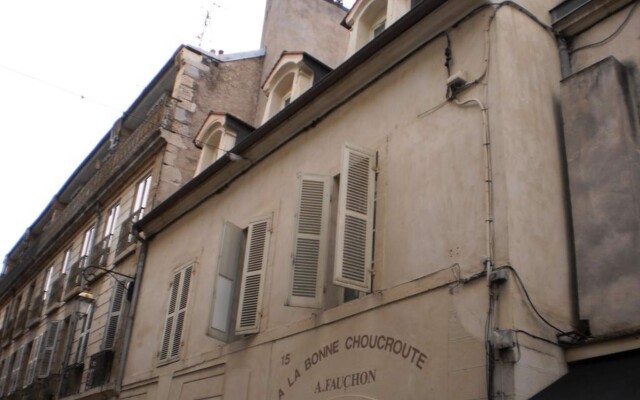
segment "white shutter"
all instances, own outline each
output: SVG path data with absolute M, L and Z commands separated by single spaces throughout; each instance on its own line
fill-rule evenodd
M 27 365 L 26 374 L 24 385 L 26 387 L 32 384 L 34 380 L 40 349 L 43 333 L 35 338 L 32 344 L 31 350 Z
M 352 146 L 346 145 L 343 152 L 343 162 L 341 176 L 338 210 L 336 245 L 336 256 L 334 276 L 334 284 L 361 291 L 371 291 L 371 272 L 373 227 L 375 172 L 375 153 Z
M 113 293 L 111 301 L 110 309 L 105 329 L 103 345 L 103 350 L 112 350 L 114 347 L 119 329 L 121 316 L 124 303 L 126 289 L 124 284 L 117 280 L 113 289 Z
M 9 374 L 10 369 L 11 357 L 8 357 L 3 360 L 2 372 L 0 376 L 0 397 L 5 391 L 6 385 Z
M 262 302 L 262 294 L 264 283 L 264 273 L 266 265 L 270 231 L 270 219 L 264 219 L 249 224 L 248 232 L 248 236 L 243 265 L 243 271 L 239 305 L 238 308 L 238 317 L 236 323 L 236 334 L 246 334 L 259 332 Z
M 244 237 L 243 230 L 229 222 L 225 222 L 220 242 L 218 260 L 218 272 L 213 297 L 212 311 L 209 330 L 209 334 L 215 338 L 224 341 L 229 341 L 231 337 L 233 318 L 233 304 L 238 274 L 240 267 L 242 247 Z
M 8 392 L 12 393 L 16 391 L 20 377 L 20 374 L 25 351 L 25 344 L 18 349 L 15 355 L 14 363 Z
M 48 326 L 45 332 L 40 345 L 40 353 L 38 356 L 38 360 L 35 367 L 38 378 L 44 378 L 48 377 L 51 371 L 51 367 L 53 360 L 60 324 L 61 326 L 61 321 L 51 321 Z
M 88 342 L 92 321 L 94 309 L 94 304 L 90 304 L 86 315 L 84 316 L 81 329 L 80 334 L 78 341 L 76 353 L 76 363 L 83 364 L 86 353 Z
M 160 362 L 171 360 L 178 356 L 181 345 L 184 328 L 187 307 L 193 268 L 191 265 L 174 274 L 174 279 L 170 289 L 170 294 L 166 319 L 164 328 L 159 357 Z
M 324 278 L 327 262 L 327 238 L 329 226 L 329 209 L 331 178 L 318 176 L 305 175 L 300 177 L 299 181 L 298 210 L 295 220 L 295 227 L 294 250 L 292 258 L 292 269 L 288 305 L 304 307 L 321 307 Z

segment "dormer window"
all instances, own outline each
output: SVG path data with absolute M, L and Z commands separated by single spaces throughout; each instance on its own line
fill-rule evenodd
M 238 118 L 229 114 L 221 113 L 211 112 L 200 129 L 194 140 L 195 145 L 202 150 L 200 158 L 195 174 L 198 174 L 217 160 L 230 153 L 232 149 L 250 133 L 255 129 Z
M 298 97 L 307 90 L 322 77 L 331 70 L 328 66 L 304 52 L 283 52 L 281 56 L 266 79 L 262 87 L 268 99 L 264 114 L 263 123 L 293 102 Z
M 353 6 L 342 22 L 344 26 L 351 30 L 348 52 L 350 54 L 354 53 L 383 32 L 387 25 L 388 16 L 387 13 L 387 0 L 358 0 Z

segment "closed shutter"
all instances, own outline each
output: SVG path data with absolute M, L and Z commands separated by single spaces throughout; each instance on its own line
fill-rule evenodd
M 306 175 L 299 178 L 298 210 L 295 220 L 295 228 L 294 249 L 292 259 L 292 265 L 291 284 L 289 294 L 288 305 L 304 307 L 322 307 L 322 295 L 327 259 L 327 242 L 329 223 L 329 206 L 331 177 L 325 177 Z
M 240 269 L 242 247 L 244 237 L 243 230 L 229 222 L 224 223 L 219 249 L 218 262 L 218 272 L 213 297 L 213 302 L 209 333 L 214 338 L 224 341 L 229 341 L 232 335 L 234 300 L 236 291 L 238 274 Z
M 51 371 L 51 367 L 56 347 L 59 329 L 61 325 L 61 321 L 51 321 L 48 326 L 43 336 L 40 346 L 40 353 L 38 356 L 38 360 L 35 367 L 38 378 L 45 378 L 49 376 Z
M 3 360 L 2 371 L 2 372 L 0 376 L 0 397 L 5 392 L 7 381 L 9 374 L 11 361 L 11 357 L 8 357 Z
M 236 323 L 236 334 L 247 334 L 259 332 L 260 321 L 262 302 L 262 295 L 264 283 L 264 274 L 266 265 L 270 231 L 270 219 L 263 219 L 250 224 L 248 230 L 248 236 L 243 265 L 243 271 L 239 305 L 238 308 L 238 317 Z
M 116 281 L 113 292 L 110 309 L 105 329 L 103 347 L 104 350 L 112 350 L 114 347 L 119 329 L 120 322 L 122 311 L 124 304 L 125 293 L 126 289 L 124 284 Z
M 174 359 L 179 355 L 184 327 L 192 274 L 193 266 L 188 266 L 174 275 L 174 279 L 171 285 L 168 307 L 159 357 L 159 361 L 162 362 Z
M 32 344 L 31 350 L 27 365 L 26 374 L 24 385 L 26 387 L 32 384 L 35 377 L 36 367 L 38 360 L 42 338 L 43 338 L 43 333 L 35 338 Z
M 86 315 L 84 316 L 80 333 L 78 340 L 76 354 L 76 364 L 84 364 L 84 360 L 86 353 L 88 342 L 92 321 L 94 308 L 94 304 L 90 304 Z
M 20 377 L 21 369 L 26 346 L 24 345 L 19 348 L 20 349 L 16 352 L 15 356 L 9 389 L 9 393 L 12 393 L 16 391 Z
M 371 273 L 374 203 L 375 167 L 375 153 L 348 145 L 346 145 L 343 152 L 343 160 L 338 207 L 337 232 L 336 239 L 336 256 L 334 276 L 334 284 L 361 291 L 371 291 Z

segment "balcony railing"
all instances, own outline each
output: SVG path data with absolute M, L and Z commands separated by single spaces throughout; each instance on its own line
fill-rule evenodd
M 112 236 L 113 235 L 109 235 L 102 240 L 96 243 L 93 247 L 89 261 L 89 266 L 96 266 L 100 267 L 105 268 L 107 264 Z
M 120 232 L 116 249 L 116 254 L 120 254 L 132 244 L 135 242 L 135 237 L 132 232 L 133 226 L 140 218 L 142 214 L 142 209 L 134 213 L 121 225 Z
M 26 306 L 21 310 L 19 311 L 17 316 L 13 333 L 13 338 L 20 336 L 24 331 L 26 325 L 28 314 L 28 309 Z
M 5 328 L 3 330 L 2 342 L 1 343 L 3 347 L 11 343 L 12 337 L 12 333 L 13 323 L 14 323 L 13 319 L 8 319 L 6 322 Z
M 75 289 L 80 287 L 81 281 L 81 262 L 82 258 L 71 265 L 68 272 L 67 277 L 67 283 L 66 288 L 65 295 L 67 295 L 74 291 Z
M 64 287 L 64 282 L 65 276 L 59 276 L 51 285 L 50 292 L 47 299 L 47 309 L 51 308 L 54 305 L 60 302 L 61 300 Z
M 32 303 L 29 313 L 28 320 L 27 324 L 30 326 L 34 324 L 39 320 L 43 310 L 44 300 L 42 296 L 38 294 L 35 297 Z
M 78 393 L 80 389 L 82 374 L 84 365 L 80 363 L 81 364 L 73 364 L 66 367 L 62 373 L 61 396 L 62 397 L 73 395 Z

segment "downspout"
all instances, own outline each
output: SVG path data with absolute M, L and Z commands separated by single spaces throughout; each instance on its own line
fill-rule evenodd
M 118 399 L 122 389 L 122 385 L 132 334 L 133 324 L 143 276 L 144 267 L 146 260 L 148 243 L 143 237 L 139 236 L 139 232 L 134 232 L 135 236 L 141 243 L 140 250 L 137 262 L 135 275 L 134 288 L 130 307 L 128 312 L 125 326 L 124 341 L 122 348 L 122 353 L 119 360 L 118 372 L 116 378 L 113 399 Z
M 566 37 L 558 35 L 557 38 L 561 71 L 561 78 L 564 79 L 572 74 L 572 70 L 571 59 L 569 51 Z

